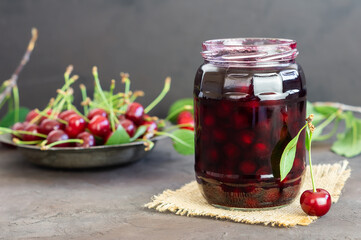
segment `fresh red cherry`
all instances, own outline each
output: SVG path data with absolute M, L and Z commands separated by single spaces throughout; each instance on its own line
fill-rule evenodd
M 40 123 L 46 119 L 48 119 L 48 117 L 44 116 L 43 115 L 40 119 L 39 123 Z M 50 110 L 47 110 L 46 115 L 49 116 L 52 114 L 52 109 L 48 109 Z
M 29 122 L 35 118 L 39 115 L 36 111 L 35 109 L 31 110 L 27 115 L 25 121 Z
M 29 124 L 24 128 L 24 132 L 25 131 L 31 132 L 37 134 L 35 133 L 39 133 L 38 126 L 34 124 Z M 33 141 L 40 140 L 41 138 L 37 136 L 33 135 L 25 134 L 23 136 L 23 140 L 26 141 Z
M 82 144 L 78 143 L 76 143 L 76 147 L 81 147 L 86 148 L 90 147 L 95 146 L 95 139 L 93 135 L 91 133 L 87 132 L 83 132 L 79 134 L 78 134 L 76 138 L 79 139 L 83 140 L 83 142 Z
M 136 127 L 134 123 L 131 120 L 125 119 L 119 122 L 119 123 L 126 131 L 130 137 L 133 137 L 135 133 Z
M 331 197 L 328 191 L 325 190 L 317 187 L 316 192 L 313 192 L 313 190 L 307 190 L 302 193 L 300 200 L 301 206 L 304 212 L 309 215 L 312 216 L 322 216 L 326 214 L 329 210 L 331 207 Z
M 24 131 L 24 130 L 28 123 L 27 122 L 21 123 L 23 122 L 18 122 L 14 124 L 11 129 L 15 131 L 20 131 L 18 130 Z M 17 136 L 13 134 L 12 133 L 12 137 L 23 139 L 23 135 L 21 134 L 17 134 L 20 136 Z
M 39 126 L 39 132 L 48 135 L 51 131 L 61 129 L 63 128 L 63 124 L 60 123 L 54 119 L 46 119 L 42 121 Z
M 186 129 L 194 131 L 194 119 L 191 112 L 187 111 L 184 111 L 180 113 L 177 118 L 177 124 L 190 124 L 190 126 L 182 127 L 180 128 L 185 129 Z
M 147 126 L 146 133 L 145 132 L 145 137 L 149 139 L 150 138 L 154 136 L 154 131 L 158 130 L 157 129 L 157 124 L 153 121 L 148 121 L 142 124 L 146 126 Z
M 84 131 L 86 127 L 86 123 L 84 119 L 80 116 L 76 114 L 74 114 L 68 117 L 68 123 L 65 127 L 65 131 L 68 135 L 70 138 L 74 138 L 80 133 Z
M 47 137 L 47 144 L 50 144 L 59 141 L 68 140 L 69 138 L 69 136 L 62 130 L 52 130 Z M 67 147 L 71 146 L 71 143 L 64 143 L 56 145 L 53 147 Z
M 94 108 L 96 109 L 92 109 L 89 113 L 87 117 L 90 121 L 94 116 L 99 115 L 100 115 L 106 118 L 108 117 L 108 116 L 107 112 L 103 109 L 99 108 Z
M 63 120 L 68 122 L 69 117 L 74 114 L 78 114 L 73 110 L 67 110 L 62 112 L 58 115 L 58 119 L 59 118 Z
M 144 110 L 143 106 L 140 103 L 134 102 L 129 105 L 125 114 L 126 118 L 132 121 L 137 125 L 138 125 L 142 124 L 143 120 Z
M 92 134 L 93 134 L 100 137 L 105 137 L 109 134 L 110 130 L 110 124 L 108 119 L 103 116 L 99 115 L 95 116 L 94 116 L 92 120 L 89 122 L 88 127 L 88 128 Z
M 126 119 L 125 115 L 122 114 L 118 116 L 118 120 L 121 121 L 122 121 Z

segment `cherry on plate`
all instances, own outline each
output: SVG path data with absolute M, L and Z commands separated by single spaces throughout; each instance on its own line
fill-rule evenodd
M 100 115 L 106 118 L 108 117 L 108 116 L 107 112 L 103 109 L 99 108 L 94 108 L 96 109 L 92 109 L 89 113 L 87 117 L 89 120 L 94 119 L 92 118 L 98 115 Z
M 42 121 L 39 126 L 39 132 L 48 135 L 51 131 L 56 130 L 63 128 L 63 124 L 60 123 L 54 119 L 46 119 Z
M 143 125 L 147 126 L 146 132 L 145 132 L 144 136 L 149 139 L 150 138 L 154 136 L 154 131 L 158 130 L 157 129 L 157 124 L 153 121 L 146 121 L 148 122 L 144 122 Z
M 80 116 L 76 114 L 72 114 L 68 119 L 68 123 L 65 127 L 65 131 L 68 135 L 70 138 L 74 138 L 80 133 L 84 131 L 86 127 L 86 123 L 84 119 Z
M 59 141 L 68 140 L 69 138 L 69 136 L 62 130 L 52 130 L 47 137 L 47 144 L 50 144 Z M 64 143 L 56 145 L 53 147 L 67 147 L 71 146 L 71 143 Z
M 62 112 L 58 115 L 58 119 L 59 118 L 67 122 L 68 122 L 69 117 L 74 114 L 78 114 L 73 110 L 67 110 Z
M 303 192 L 300 199 L 300 203 L 302 208 L 305 213 L 311 216 L 322 216 L 326 214 L 329 210 L 331 207 L 331 197 L 328 191 L 325 190 L 317 187 L 316 192 L 313 192 L 313 190 L 307 190 Z
M 92 134 L 93 134 L 100 137 L 105 137 L 109 135 L 110 129 L 110 123 L 108 119 L 103 116 L 99 115 L 95 115 L 89 123 L 88 126 L 88 128 Z
M 129 136 L 129 137 L 133 137 L 135 133 L 136 127 L 134 123 L 130 120 L 126 119 L 123 120 L 118 123 L 125 129 Z
M 36 111 L 35 109 L 31 110 L 27 115 L 25 121 L 29 122 L 35 118 L 39 115 Z
M 20 131 L 18 130 L 24 131 L 24 130 L 28 123 L 27 122 L 21 123 L 23 122 L 18 122 L 14 124 L 11 129 L 15 131 Z M 17 134 L 20 136 L 17 136 L 13 134 L 12 133 L 12 137 L 23 139 L 23 134 Z
M 144 110 L 143 106 L 140 103 L 134 102 L 129 105 L 125 114 L 126 118 L 132 121 L 137 125 L 138 125 L 142 124 L 143 120 Z
M 83 141 L 82 145 L 81 143 L 76 143 L 76 147 L 82 147 L 86 148 L 90 147 L 95 146 L 95 139 L 93 135 L 91 133 L 87 132 L 83 132 L 79 134 L 78 134 L 76 138 L 79 139 L 83 140 Z
M 31 132 L 35 134 L 40 132 L 39 131 L 39 130 L 37 125 L 33 124 L 29 124 L 25 127 L 24 131 Z M 23 140 L 26 141 L 32 141 L 41 140 L 41 138 L 37 136 L 28 134 L 24 134 L 23 136 Z

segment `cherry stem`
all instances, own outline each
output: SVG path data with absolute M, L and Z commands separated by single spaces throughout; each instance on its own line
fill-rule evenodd
M 15 144 L 30 145 L 34 145 L 39 144 L 43 141 L 42 140 L 28 141 L 22 141 L 16 138 L 13 138 L 12 140 Z
M 166 132 L 167 132 L 171 131 L 175 129 L 178 129 L 184 127 L 193 127 L 193 125 L 188 123 L 184 123 L 186 124 L 180 124 L 170 127 L 166 129 L 163 130 Z
M 13 88 L 13 92 L 14 106 L 14 122 L 19 122 L 19 111 L 20 107 L 19 98 L 19 93 L 17 84 L 15 84 Z
M 4 132 L 7 133 L 13 134 L 17 136 L 19 136 L 19 134 L 23 134 L 36 136 L 44 138 L 47 138 L 47 135 L 42 134 L 38 133 L 30 132 L 31 131 L 17 130 L 13 130 L 8 128 L 0 127 L 0 133 Z
M 338 108 L 344 111 L 349 111 L 361 113 L 361 107 L 348 105 L 336 102 L 313 102 L 315 103 L 311 103 L 315 106 L 329 106 L 333 107 Z
M 176 141 L 188 147 L 192 147 L 190 145 L 179 138 L 170 133 L 166 132 L 164 132 L 154 131 L 155 135 L 163 135 L 167 136 Z
M 165 96 L 168 92 L 170 88 L 171 80 L 170 76 L 165 79 L 165 82 L 164 87 L 162 91 L 156 99 L 154 99 L 152 103 L 151 103 L 145 108 L 144 112 L 147 113 L 153 109 Z
M 78 143 L 83 144 L 84 141 L 81 139 L 69 139 L 67 140 L 63 140 L 57 141 L 47 145 L 42 146 L 41 150 L 46 150 L 54 146 L 65 143 Z
M 99 79 L 97 68 L 95 65 L 93 68 L 93 74 L 95 82 L 96 88 L 98 91 L 102 99 L 107 106 L 110 114 L 110 120 L 111 126 L 113 133 L 115 130 L 115 118 L 116 118 L 114 114 L 113 108 L 110 103 L 109 103 L 107 98 L 105 96 L 100 84 Z
M 187 105 L 183 106 L 184 107 L 178 109 L 175 111 L 174 111 L 168 115 L 165 119 L 166 120 L 168 120 L 179 114 L 180 112 L 184 111 L 189 110 L 189 111 L 193 109 L 194 108 L 190 105 Z
M 309 132 L 309 140 L 310 142 L 308 151 L 309 157 L 310 172 L 312 185 L 313 189 L 313 192 L 316 192 L 316 189 L 314 179 L 312 167 L 311 151 L 312 133 L 313 134 L 311 130 Z M 307 131 L 306 134 L 308 134 Z
M 87 122 L 91 121 L 83 114 L 78 110 L 77 109 L 76 107 L 72 105 L 71 108 L 73 110 Z
M 80 84 L 80 86 L 83 102 L 85 102 L 86 101 L 88 97 L 87 98 L 86 86 L 84 84 Z M 84 115 L 86 115 L 87 116 L 89 112 L 89 108 L 87 104 L 85 104 L 84 106 L 83 104 Z

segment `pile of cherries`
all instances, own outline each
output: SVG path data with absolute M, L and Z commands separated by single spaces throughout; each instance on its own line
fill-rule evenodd
M 53 146 L 56 147 L 83 147 L 85 148 L 104 144 L 112 134 L 111 125 L 108 117 L 109 113 L 105 110 L 100 108 L 95 108 L 90 111 L 86 117 L 82 116 L 74 110 L 66 110 L 59 113 L 52 114 L 54 110 L 48 110 L 45 116 L 40 115 L 38 110 L 32 110 L 27 114 L 25 122 L 19 122 L 13 125 L 12 130 L 16 132 L 28 132 L 28 134 L 13 134 L 13 137 L 21 140 L 25 142 L 32 142 L 37 143 L 46 139 L 46 144 L 50 144 L 61 141 L 62 142 Z M 125 113 L 118 116 L 119 121 L 116 125 L 121 125 L 126 131 L 130 138 L 134 136 L 137 128 L 141 126 L 146 126 L 146 130 L 143 136 L 152 137 L 158 128 L 157 123 L 154 118 L 144 113 L 144 107 L 139 103 L 133 101 L 128 107 Z M 77 139 L 82 140 L 77 142 L 69 139 Z

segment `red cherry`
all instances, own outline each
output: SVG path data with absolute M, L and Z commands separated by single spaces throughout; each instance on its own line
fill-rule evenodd
M 96 109 L 92 109 L 89 113 L 87 117 L 90 121 L 94 116 L 100 115 L 106 118 L 108 117 L 108 116 L 107 112 L 103 109 L 99 108 L 94 108 Z
M 43 115 L 40 119 L 39 123 L 40 123 L 46 119 L 48 119 L 48 117 L 44 116 Z M 50 110 L 47 110 L 46 115 L 49 116 L 52 114 L 52 109 L 48 109 Z
M 90 121 L 88 125 L 88 130 L 89 128 L 90 132 L 97 136 L 101 137 L 105 137 L 109 134 L 110 130 L 110 124 L 108 119 L 103 116 L 99 115 L 96 116 L 95 115 L 91 121 Z
M 121 121 L 125 120 L 127 118 L 122 114 L 118 116 L 118 120 Z
M 68 135 L 70 138 L 74 138 L 80 133 L 84 131 L 86 127 L 86 123 L 84 119 L 80 116 L 76 114 L 72 114 L 68 119 L 68 123 L 65 127 L 65 131 Z
M 59 118 L 63 120 L 68 122 L 69 117 L 74 114 L 78 114 L 73 110 L 67 110 L 62 112 L 58 115 L 58 119 Z
M 25 121 L 29 122 L 35 118 L 39 115 L 36 111 L 35 109 L 31 110 L 27 115 Z
M 76 147 L 81 147 L 86 148 L 90 147 L 95 146 L 95 139 L 93 135 L 88 132 L 83 132 L 79 134 L 78 134 L 76 138 L 78 139 L 82 139 L 83 141 L 83 143 L 82 144 L 78 143 L 76 143 Z
M 134 123 L 131 120 L 125 119 L 119 122 L 119 123 L 126 131 L 130 137 L 133 137 L 135 133 L 136 127 Z
M 189 124 L 192 126 L 182 127 L 180 128 L 184 129 L 188 129 L 194 131 L 194 119 L 192 113 L 188 111 L 184 111 L 180 113 L 177 118 L 177 124 Z
M 62 130 L 54 130 L 50 132 L 47 137 L 47 144 L 50 144 L 58 141 L 67 140 L 69 139 L 69 136 Z M 71 146 L 71 143 L 64 143 L 56 145 L 53 147 L 67 147 Z
M 132 121 L 137 125 L 138 125 L 142 124 L 143 120 L 144 109 L 142 105 L 140 103 L 134 102 L 129 105 L 127 110 L 125 114 L 126 118 Z
M 57 121 L 53 119 L 46 119 L 42 121 L 39 126 L 39 132 L 47 135 L 48 134 L 53 130 L 57 130 L 63 128 L 63 124 L 62 124 Z
M 18 130 L 24 131 L 24 130 L 28 123 L 27 122 L 21 123 L 22 122 L 18 122 L 14 124 L 11 129 L 15 131 L 20 131 Z M 21 134 L 18 135 L 20 136 L 17 136 L 13 134 L 12 133 L 12 137 L 23 139 L 23 135 Z
M 322 216 L 326 214 L 329 210 L 331 207 L 331 197 L 328 191 L 325 190 L 317 187 L 316 192 L 313 192 L 313 190 L 307 190 L 303 192 L 300 199 L 300 203 L 302 208 L 305 213 L 311 216 Z
M 149 139 L 150 138 L 154 136 L 154 131 L 158 130 L 157 129 L 157 125 L 156 122 L 152 121 L 146 121 L 148 122 L 144 122 L 143 125 L 147 126 L 146 132 L 145 132 L 144 136 Z
M 24 129 L 24 131 L 26 131 L 34 133 L 39 133 L 38 128 L 38 126 L 34 124 L 28 124 Z M 23 140 L 26 141 L 33 141 L 40 140 L 41 138 L 37 136 L 33 135 L 25 134 L 23 136 Z

